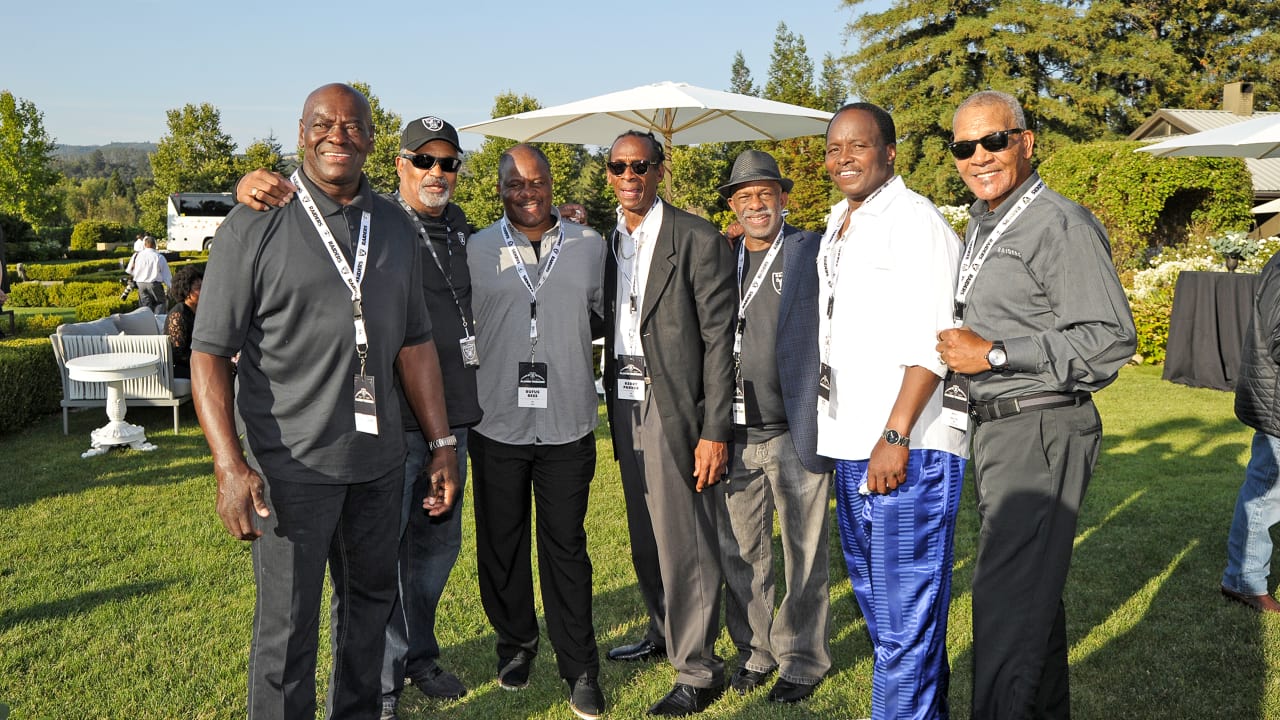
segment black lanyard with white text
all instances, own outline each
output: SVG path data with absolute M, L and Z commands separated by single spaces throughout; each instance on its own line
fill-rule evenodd
M 396 198 L 415 225 L 427 248 L 445 280 L 448 289 L 458 311 L 464 331 L 464 337 L 470 337 L 471 335 L 469 319 L 463 309 L 458 294 L 452 281 L 451 272 L 441 260 L 427 230 L 426 226 L 413 208 L 397 193 Z M 449 229 L 446 230 L 445 244 L 450 265 L 452 261 L 452 246 Z
M 744 277 L 746 250 L 746 243 L 745 236 L 739 247 L 737 263 L 737 283 L 740 299 L 737 316 L 733 349 L 736 368 L 740 363 L 743 336 L 745 329 L 747 308 L 763 283 L 784 243 L 781 227 L 778 234 L 757 270 L 749 287 L 744 294 L 741 288 Z

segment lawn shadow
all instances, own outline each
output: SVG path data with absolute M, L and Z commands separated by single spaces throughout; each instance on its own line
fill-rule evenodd
M 59 600 L 37 604 L 0 613 L 0 634 L 20 624 L 62 620 L 72 616 L 86 613 L 99 606 L 151 594 L 169 586 L 177 584 L 179 580 L 172 579 L 163 581 L 150 581 L 126 584 L 105 589 L 89 591 L 70 597 Z

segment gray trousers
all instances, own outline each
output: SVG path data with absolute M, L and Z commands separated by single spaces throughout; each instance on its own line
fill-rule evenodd
M 646 542 L 631 516 L 639 509 L 633 507 L 639 499 L 647 510 L 660 573 L 665 616 L 664 629 L 668 658 L 677 671 L 677 682 L 701 688 L 720 687 L 724 682 L 724 660 L 716 656 L 713 648 L 718 634 L 721 578 L 716 527 L 715 494 L 712 488 L 696 494 L 687 481 L 693 468 L 677 468 L 665 438 L 655 399 L 650 391 L 643 402 L 615 400 L 613 419 L 619 453 L 619 462 L 633 542 Z M 653 584 L 651 579 L 640 579 L 642 593 Z M 637 562 L 637 577 L 643 571 Z
M 726 624 L 746 668 L 763 673 L 779 666 L 781 678 L 797 683 L 814 684 L 821 680 L 832 665 L 829 643 L 829 607 L 828 514 L 831 474 L 807 471 L 796 452 L 789 431 L 760 443 L 737 443 L 733 449 L 729 479 L 716 486 L 718 535 L 726 589 Z M 774 615 L 775 586 L 773 532 L 775 508 L 780 526 L 784 563 L 785 594 Z
M 1027 412 L 1003 419 L 977 424 L 973 434 L 973 463 L 980 521 L 980 534 L 972 587 L 973 649 L 973 717 L 994 720 L 1070 717 L 1067 644 L 1062 596 L 1071 559 L 1079 510 L 1097 457 L 1102 431 L 1101 422 L 1092 401 L 1079 406 Z

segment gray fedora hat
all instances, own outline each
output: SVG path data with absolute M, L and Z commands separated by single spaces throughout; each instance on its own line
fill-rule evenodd
M 778 182 L 783 192 L 790 192 L 793 185 L 792 180 L 782 177 L 775 159 L 768 153 L 757 150 L 747 150 L 740 154 L 734 163 L 728 182 L 718 188 L 718 192 L 727 199 L 732 194 L 732 190 L 738 186 L 750 182 L 766 180 Z

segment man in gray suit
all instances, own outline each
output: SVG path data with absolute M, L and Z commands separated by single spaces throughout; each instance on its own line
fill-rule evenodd
M 808 697 L 832 665 L 828 635 L 829 612 L 828 519 L 831 461 L 817 456 L 818 340 L 817 280 L 816 259 L 822 236 L 784 224 L 783 212 L 793 181 L 782 177 L 772 155 L 750 149 L 737 157 L 727 184 L 719 189 L 746 232 L 737 246 L 738 313 L 734 337 L 736 385 L 733 413 L 734 443 L 728 478 L 716 487 L 721 560 L 728 594 L 726 622 L 742 662 L 729 684 L 742 696 L 757 688 L 775 669 L 781 670 L 768 699 L 789 704 Z M 784 551 L 786 592 L 775 616 L 772 532 L 775 507 L 778 514 Z
M 721 583 L 713 492 L 705 492 L 722 477 L 727 461 L 733 389 L 732 334 L 735 298 L 731 249 L 711 224 L 657 199 L 664 155 L 661 144 L 650 134 L 628 132 L 615 139 L 606 167 L 620 206 L 606 273 L 605 381 L 615 450 L 624 486 L 633 557 L 639 585 L 651 618 L 647 637 L 639 643 L 609 652 L 610 660 L 638 660 L 666 653 L 678 673 L 675 688 L 649 710 L 650 715 L 681 716 L 703 711 L 724 692 L 724 662 L 715 653 Z

